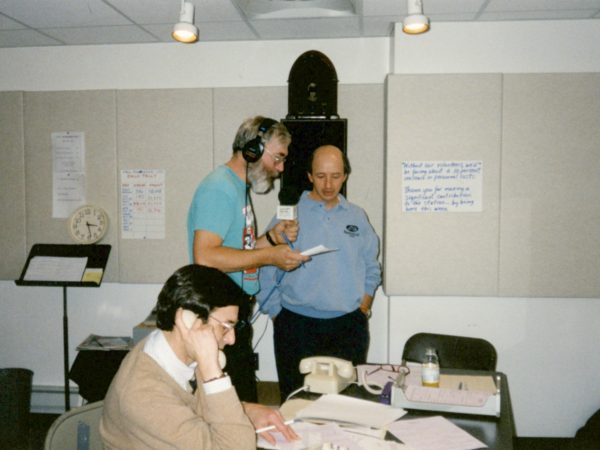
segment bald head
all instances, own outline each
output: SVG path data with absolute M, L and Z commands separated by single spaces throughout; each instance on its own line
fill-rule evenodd
M 308 178 L 313 184 L 313 188 L 310 195 L 313 200 L 324 202 L 327 208 L 335 206 L 338 201 L 338 195 L 349 173 L 349 164 L 347 164 L 347 159 L 341 150 L 335 146 L 331 145 L 324 145 L 317 148 L 313 153 Z
M 309 172 L 313 174 L 315 158 L 319 157 L 334 157 L 341 158 L 343 169 L 345 175 L 349 175 L 351 171 L 350 163 L 347 157 L 336 145 L 323 145 L 318 147 L 311 155 L 308 167 Z

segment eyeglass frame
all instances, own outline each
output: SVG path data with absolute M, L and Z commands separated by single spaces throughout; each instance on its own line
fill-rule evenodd
M 273 160 L 275 164 L 281 164 L 279 163 L 285 164 L 285 161 L 286 163 L 288 157 L 286 156 L 281 156 L 273 154 L 272 152 L 266 149 L 264 149 L 264 152 L 270 155 Z
M 237 325 L 237 322 L 236 324 L 232 324 L 227 322 L 225 322 L 219 319 L 212 314 L 209 314 L 209 318 L 211 318 L 218 322 L 225 330 L 223 335 L 225 335 L 232 331 L 234 331 Z

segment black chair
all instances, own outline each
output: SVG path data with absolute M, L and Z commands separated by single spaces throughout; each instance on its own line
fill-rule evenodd
M 425 354 L 425 349 L 431 347 L 436 349 L 438 355 L 441 368 L 447 368 L 467 370 L 476 370 L 495 371 L 496 367 L 497 355 L 495 348 L 491 343 L 483 339 L 477 338 L 429 333 L 417 333 L 409 338 L 405 344 L 402 357 L 403 360 L 414 362 L 421 362 Z

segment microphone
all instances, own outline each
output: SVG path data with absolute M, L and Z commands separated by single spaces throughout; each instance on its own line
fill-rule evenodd
M 277 210 L 277 219 L 282 220 L 293 220 L 297 219 L 297 204 L 299 200 L 299 196 L 297 193 L 296 189 L 289 187 L 282 187 L 278 195 L 279 203 Z

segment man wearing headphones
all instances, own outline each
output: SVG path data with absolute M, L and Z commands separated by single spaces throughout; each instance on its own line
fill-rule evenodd
M 227 273 L 249 296 L 248 304 L 240 308 L 236 344 L 226 348 L 227 362 L 226 370 L 230 376 L 241 401 L 257 402 L 255 372 L 252 345 L 252 331 L 249 320 L 254 302 L 254 295 L 259 291 L 258 267 L 272 265 L 285 271 L 293 270 L 309 258 L 290 248 L 285 242 L 284 233 L 291 242 L 295 241 L 298 231 L 298 221 L 282 221 L 277 223 L 262 236 L 257 237 L 255 221 L 249 189 L 258 194 L 265 194 L 272 188 L 274 179 L 283 171 L 291 136 L 284 125 L 274 120 L 260 116 L 246 119 L 239 127 L 233 143 L 233 153 L 229 161 L 212 172 L 199 184 L 191 203 L 187 220 L 189 253 L 192 262 L 215 268 Z

